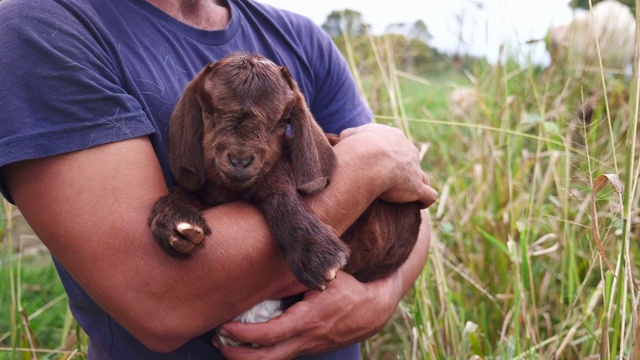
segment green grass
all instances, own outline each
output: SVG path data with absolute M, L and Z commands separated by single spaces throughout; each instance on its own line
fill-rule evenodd
M 631 358 L 637 323 L 638 238 L 638 155 L 636 151 L 637 116 L 633 110 L 637 104 L 636 79 L 590 73 L 578 76 L 570 69 L 555 67 L 544 69 L 520 65 L 507 59 L 493 65 L 470 62 L 463 72 L 447 71 L 432 75 L 414 76 L 401 71 L 379 48 L 375 60 L 349 58 L 351 64 L 372 64 L 354 69 L 362 91 L 375 112 L 377 121 L 400 127 L 424 150 L 423 164 L 441 198 L 428 212 L 433 224 L 433 236 L 429 260 L 416 284 L 384 331 L 363 344 L 366 359 L 598 359 Z M 39 314 L 27 322 L 37 348 L 65 350 L 65 354 L 48 354 L 46 358 L 67 358 L 74 350 L 86 347 L 86 339 L 73 342 L 80 330 L 70 320 L 63 293 L 47 254 L 20 256 L 19 235 L 29 230 L 12 228 L 4 237 L 0 270 L 0 347 L 9 348 L 31 348 L 18 304 L 30 315 Z M 461 115 L 455 115 L 449 99 L 452 90 L 466 86 L 476 94 L 473 106 Z M 593 103 L 593 120 L 587 125 L 575 114 L 589 102 Z M 31 354 L 2 349 L 0 358 L 31 359 Z
M 17 210 L 4 201 L 0 214 L 6 214 L 7 220 L 0 223 L 4 239 L 0 246 L 0 359 L 64 359 L 82 357 L 86 352 L 87 340 L 77 341 L 83 334 L 73 319 L 68 307 L 65 293 L 49 254 L 30 229 L 19 214 L 14 217 Z
M 492 359 L 576 359 L 630 357 L 635 333 L 636 289 L 638 238 L 637 216 L 638 203 L 637 194 L 615 190 L 610 181 L 604 181 L 601 190 L 594 185 L 605 174 L 629 190 L 638 184 L 635 132 L 637 119 L 631 112 L 635 95 L 629 90 L 634 79 L 588 74 L 577 77 L 568 69 L 553 67 L 546 69 L 522 66 L 508 60 L 495 65 L 480 64 L 473 69 L 468 81 L 454 81 L 472 88 L 476 96 L 472 110 L 457 118 L 442 96 L 445 80 L 427 77 L 412 81 L 397 75 L 402 88 L 387 87 L 390 99 L 401 94 L 406 101 L 389 101 L 399 107 L 378 115 L 378 121 L 403 127 L 419 143 L 428 145 L 423 164 L 442 197 L 430 211 L 435 230 L 430 257 L 423 274 L 403 307 L 403 317 L 391 324 L 385 333 L 370 341 L 376 343 L 384 339 L 394 357 L 426 359 L 466 359 L 474 357 Z M 593 101 L 593 120 L 586 125 L 576 114 L 587 101 Z M 378 353 L 369 346 L 368 358 L 385 358 L 390 352 Z

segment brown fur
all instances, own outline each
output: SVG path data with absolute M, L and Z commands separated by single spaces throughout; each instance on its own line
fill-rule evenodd
M 389 275 L 406 260 L 416 241 L 420 222 L 419 203 L 392 204 L 377 199 L 340 240 L 333 229 L 318 220 L 302 200 L 301 194 L 313 194 L 323 189 L 329 182 L 336 163 L 332 147 L 307 108 L 305 100 L 288 70 L 258 55 L 235 53 L 217 62 L 209 64 L 189 83 L 170 120 L 169 139 L 171 170 L 181 188 L 158 200 L 149 218 L 152 234 L 165 251 L 174 256 L 188 256 L 193 249 L 202 245 L 201 241 L 210 231 L 200 213 L 200 209 L 236 200 L 246 200 L 256 204 L 266 217 L 279 248 L 287 260 L 293 272 L 302 283 L 312 288 L 323 289 L 332 278 L 332 269 L 343 268 L 361 281 L 369 281 Z M 181 223 L 191 224 L 188 230 L 178 228 Z

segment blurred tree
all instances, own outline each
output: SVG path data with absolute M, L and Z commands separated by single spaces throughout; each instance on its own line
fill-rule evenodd
M 365 22 L 361 13 L 360 12 L 348 9 L 342 10 L 333 10 L 322 25 L 323 30 L 325 31 L 333 38 L 341 36 L 345 33 L 350 36 L 356 37 L 365 35 L 370 26 L 370 25 Z
M 421 19 L 412 24 L 400 23 L 389 25 L 386 30 L 385 42 L 390 46 L 390 50 L 397 67 L 406 71 L 423 74 L 432 69 L 433 62 L 434 50 L 429 47 L 429 43 L 432 38 L 425 23 Z
M 574 9 L 578 8 L 588 10 L 589 8 L 589 0 L 570 0 L 569 5 L 571 7 Z M 627 6 L 634 11 L 635 7 L 635 0 L 616 0 L 623 4 Z M 604 0 L 591 0 L 592 2 L 592 6 Z
M 432 36 L 428 29 L 426 24 L 421 20 L 419 20 L 414 23 L 410 25 L 406 23 L 397 23 L 386 26 L 386 33 L 391 33 L 395 34 L 402 35 L 410 39 L 413 39 L 421 41 L 428 45 L 432 38 Z
M 322 29 L 331 36 L 336 45 L 349 61 L 349 65 L 360 81 L 361 90 L 368 95 L 369 104 L 375 114 L 391 114 L 393 102 L 389 101 L 389 86 L 387 82 L 391 68 L 420 77 L 433 75 L 440 76 L 449 72 L 452 61 L 448 54 L 440 53 L 437 49 L 430 46 L 432 36 L 426 24 L 421 20 L 411 23 L 397 23 L 387 26 L 382 35 L 374 35 L 370 30 L 370 26 L 359 12 L 346 9 L 332 11 L 327 17 L 322 25 Z M 466 67 L 474 66 L 479 60 L 486 63 L 486 59 L 478 59 L 468 56 L 460 57 L 460 62 Z
M 423 42 L 428 45 L 433 37 L 429 31 L 426 24 L 422 20 L 418 20 L 411 26 L 410 31 L 408 35 L 411 38 L 419 40 Z

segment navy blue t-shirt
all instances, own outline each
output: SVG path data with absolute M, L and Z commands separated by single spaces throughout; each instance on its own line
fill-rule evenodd
M 96 145 L 149 135 L 169 186 L 175 184 L 169 170 L 166 139 L 168 120 L 186 83 L 205 65 L 235 51 L 256 52 L 290 69 L 320 126 L 327 132 L 338 133 L 342 130 L 370 122 L 372 114 L 360 97 L 345 61 L 328 36 L 307 18 L 249 0 L 228 0 L 232 19 L 225 30 L 203 31 L 185 25 L 143 0 L 5 0 L 0 3 L 0 167 L 10 163 L 82 150 Z M 211 334 L 206 334 L 189 342 L 172 354 L 155 354 L 142 345 L 97 305 L 54 258 L 55 263 L 68 295 L 71 308 L 76 318 L 91 338 L 90 359 L 217 359 L 222 357 L 210 343 Z M 316 358 L 328 359 L 359 359 L 358 344 Z M 12 199 L 0 181 L 0 190 L 7 199 Z

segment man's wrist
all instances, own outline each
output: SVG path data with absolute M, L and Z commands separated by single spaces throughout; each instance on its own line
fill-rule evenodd
M 390 157 L 384 155 L 383 151 L 378 147 L 373 144 L 355 138 L 349 137 L 339 143 L 334 148 L 338 156 L 339 165 L 340 164 L 347 168 L 350 173 L 360 178 L 360 183 L 364 185 L 364 189 L 368 190 L 372 201 L 383 193 L 390 188 L 390 184 L 389 175 L 393 170 L 394 165 L 389 161 Z

